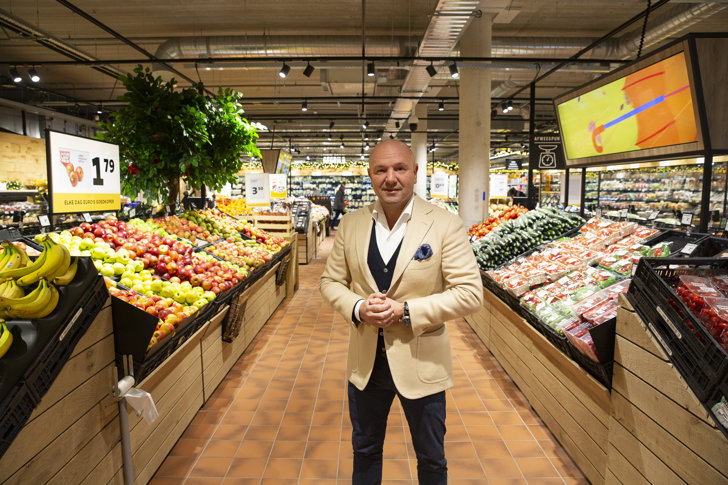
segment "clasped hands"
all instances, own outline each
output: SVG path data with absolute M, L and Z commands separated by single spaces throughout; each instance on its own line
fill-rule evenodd
M 385 294 L 378 292 L 368 296 L 361 305 L 359 309 L 359 316 L 362 321 L 373 326 L 380 328 L 385 328 L 399 321 L 404 316 L 404 304 L 387 297 Z

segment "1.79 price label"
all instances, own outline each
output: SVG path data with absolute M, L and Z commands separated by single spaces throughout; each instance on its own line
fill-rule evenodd
M 47 160 L 49 179 L 50 213 L 75 213 L 109 211 L 118 211 L 120 207 L 120 180 L 118 164 L 119 150 L 117 145 L 47 130 Z

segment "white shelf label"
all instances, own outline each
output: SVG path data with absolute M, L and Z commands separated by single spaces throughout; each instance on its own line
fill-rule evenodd
M 649 214 L 648 219 L 649 220 L 653 221 L 654 220 L 658 217 L 660 211 L 654 210 Z
M 136 212 L 135 208 L 131 208 L 129 211 L 129 216 L 130 218 L 134 218 L 136 214 Z
M 691 243 L 689 243 L 684 246 L 680 252 L 683 254 L 687 255 L 691 255 L 697 247 L 697 244 Z
M 86 213 L 83 213 L 83 218 L 85 222 L 89 223 L 93 222 L 92 221 L 90 214 L 88 212 L 84 212 Z
M 626 219 L 628 214 L 628 209 L 622 209 L 620 212 L 620 217 Z
M 48 216 L 46 215 L 39 215 L 38 218 L 39 223 L 41 226 L 42 227 L 49 227 L 50 225 L 50 221 Z
M 688 213 L 684 213 L 682 214 L 681 223 L 683 225 L 689 225 L 692 223 L 693 215 L 694 214 Z

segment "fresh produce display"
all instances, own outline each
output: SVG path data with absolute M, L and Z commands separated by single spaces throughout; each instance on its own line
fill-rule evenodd
M 221 239 L 233 238 L 235 240 L 241 240 L 239 225 L 237 220 L 217 210 L 209 209 L 199 211 L 186 211 L 183 216 L 189 219 L 195 223 L 206 228 L 212 234 L 217 236 Z
M 13 342 L 13 338 L 12 334 L 8 329 L 6 324 L 4 320 L 0 319 L 0 359 L 4 356 L 10 348 Z
M 272 255 L 265 245 L 254 240 L 249 240 L 242 242 L 236 242 L 231 240 L 227 240 L 216 243 L 209 247 L 205 248 L 205 251 L 224 259 L 241 267 L 251 270 L 256 267 L 261 266 L 272 259 Z
M 499 211 L 498 215 L 494 215 L 487 220 L 473 226 L 468 230 L 468 234 L 476 239 L 479 239 L 491 232 L 500 225 L 504 221 L 516 219 L 520 216 L 528 212 L 527 208 L 520 206 L 513 206 L 503 211 Z
M 580 226 L 584 222 L 582 218 L 576 215 L 558 211 L 551 208 L 541 208 L 526 213 L 514 220 L 507 220 L 484 237 L 472 245 L 480 270 L 487 271 L 496 268 L 504 263 L 525 252 L 535 248 L 543 243 Z
M 220 210 L 232 216 L 247 215 L 252 214 L 252 208 L 248 207 L 244 198 L 219 198 L 216 200 L 216 204 L 220 209 Z
M 174 215 L 160 218 L 148 222 L 163 229 L 170 234 L 192 241 L 201 240 L 211 242 L 219 240 L 221 236 L 217 234 L 213 234 L 209 229 L 198 224 L 187 217 L 182 217 Z
M 675 292 L 688 309 L 701 323 L 719 345 L 728 353 L 728 291 L 728 275 L 716 274 L 685 274 L 678 278 L 674 286 Z M 688 327 L 693 328 L 692 324 L 687 320 Z
M 311 204 L 311 217 L 313 221 L 317 223 L 323 220 L 329 216 L 329 212 L 327 208 L 323 206 L 315 204 Z
M 6 184 L 6 190 L 22 190 L 24 187 L 22 183 L 20 181 L 16 180 L 4 180 L 6 181 L 2 181 Z

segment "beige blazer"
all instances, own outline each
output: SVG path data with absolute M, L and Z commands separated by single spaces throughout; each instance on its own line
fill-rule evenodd
M 396 264 L 391 285 L 387 295 L 396 301 L 408 303 L 411 319 L 411 327 L 396 323 L 383 330 L 386 352 L 394 383 L 401 394 L 410 399 L 428 396 L 453 386 L 453 376 L 449 335 L 445 322 L 477 311 L 483 305 L 483 289 L 476 261 L 460 218 L 415 196 L 411 219 L 408 224 Z M 374 204 L 343 216 L 336 234 L 333 247 L 320 281 L 320 290 L 324 298 L 351 323 L 346 377 L 359 389 L 364 389 L 371 375 L 375 358 L 378 331 L 376 327 L 363 323 L 357 326 L 352 322 L 352 313 L 356 302 L 379 290 L 367 264 L 368 249 L 372 227 Z M 433 252 L 432 256 L 424 260 L 413 259 L 417 250 L 422 244 L 429 244 Z

